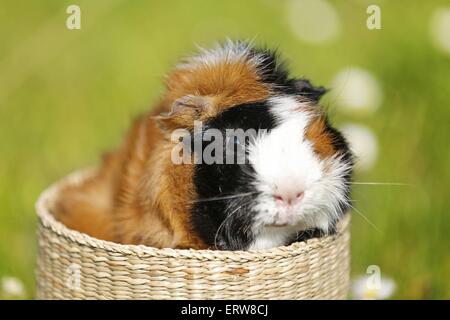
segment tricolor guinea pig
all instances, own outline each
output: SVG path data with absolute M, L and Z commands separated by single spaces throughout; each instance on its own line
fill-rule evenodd
M 273 51 L 256 48 L 247 43 L 229 41 L 210 50 L 202 50 L 199 54 L 183 60 L 166 79 L 166 91 L 157 106 L 134 122 L 121 147 L 106 155 L 98 171 L 81 184 L 64 188 L 54 209 L 55 217 L 69 227 L 98 238 L 128 244 L 142 244 L 157 247 L 234 250 L 266 249 L 287 244 L 300 239 L 335 232 L 336 224 L 348 209 L 353 160 L 347 144 L 341 133 L 331 126 L 324 110 L 317 104 L 325 89 L 314 86 L 307 80 L 290 77 L 284 65 Z

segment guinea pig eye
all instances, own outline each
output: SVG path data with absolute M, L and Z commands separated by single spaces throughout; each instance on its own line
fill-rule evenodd
M 241 138 L 235 135 L 231 135 L 233 136 L 228 136 L 226 139 L 226 148 L 231 151 L 232 150 L 237 151 L 244 150 L 245 148 L 245 142 L 241 140 Z
M 232 138 L 234 145 L 238 145 L 239 147 L 241 144 L 241 142 L 239 138 L 240 137 L 234 136 Z
M 227 147 L 231 148 L 232 149 L 236 147 L 234 146 L 241 146 L 242 144 L 238 136 L 234 136 L 234 135 L 232 136 L 228 136 L 226 139 L 226 143 Z

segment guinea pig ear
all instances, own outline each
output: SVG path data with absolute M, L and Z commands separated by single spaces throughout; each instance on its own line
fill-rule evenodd
M 295 79 L 294 81 L 294 85 L 295 89 L 299 92 L 299 94 L 304 96 L 316 102 L 318 102 L 323 95 L 327 92 L 327 89 L 323 87 L 317 87 L 313 86 L 309 80 L 303 79 Z
M 188 95 L 177 99 L 172 103 L 171 110 L 168 112 L 162 113 L 155 118 L 162 128 L 165 129 L 171 130 L 179 128 L 188 128 L 193 127 L 194 121 L 201 119 L 201 117 L 210 113 L 213 107 L 213 102 L 211 97 L 205 96 Z
M 188 95 L 175 100 L 172 105 L 171 110 L 168 115 L 170 117 L 178 115 L 187 114 L 194 116 L 199 116 L 203 113 L 207 113 L 212 104 L 211 97 L 202 96 Z

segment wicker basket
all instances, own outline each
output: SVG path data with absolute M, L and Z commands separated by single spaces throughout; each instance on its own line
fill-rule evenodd
M 349 214 L 340 222 L 338 234 L 264 251 L 227 251 L 160 249 L 138 245 L 123 245 L 96 239 L 69 229 L 54 219 L 51 213 L 52 204 L 61 185 L 79 183 L 89 172 L 84 171 L 73 174 L 52 186 L 42 194 L 36 205 L 39 219 L 37 271 L 37 298 L 42 299 L 346 299 L 349 283 Z

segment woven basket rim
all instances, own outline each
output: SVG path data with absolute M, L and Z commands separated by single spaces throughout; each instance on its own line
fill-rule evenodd
M 96 250 L 102 250 L 127 255 L 167 257 L 178 258 L 182 257 L 203 260 L 228 260 L 251 261 L 260 260 L 268 257 L 273 258 L 284 258 L 288 256 L 296 256 L 323 246 L 343 235 L 349 227 L 351 218 L 349 213 L 345 214 L 338 224 L 338 230 L 336 234 L 294 243 L 290 245 L 264 250 L 236 251 L 226 251 L 207 249 L 206 250 L 188 249 L 157 248 L 143 245 L 138 245 L 122 244 L 104 240 L 97 239 L 88 235 L 75 230 L 70 229 L 60 222 L 52 215 L 50 207 L 51 200 L 58 196 L 59 188 L 66 184 L 78 183 L 96 173 L 96 168 L 89 168 L 76 171 L 50 185 L 49 187 L 40 194 L 35 206 L 39 222 L 46 228 L 78 245 L 89 247 Z

